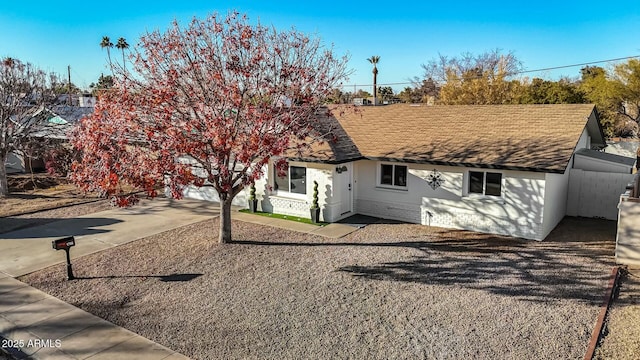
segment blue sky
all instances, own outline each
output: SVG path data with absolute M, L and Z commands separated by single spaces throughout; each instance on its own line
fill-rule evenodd
M 97 80 L 100 73 L 107 73 L 105 52 L 99 46 L 102 36 L 108 36 L 114 41 L 123 36 L 133 45 L 145 31 L 167 28 L 174 18 L 185 24 L 194 16 L 202 17 L 211 12 L 225 13 L 232 9 L 247 13 L 251 19 L 283 29 L 294 28 L 321 37 L 326 44 L 333 44 L 337 54 L 350 53 L 350 66 L 354 72 L 347 84 L 371 84 L 371 65 L 365 60 L 372 55 L 380 55 L 378 84 L 401 83 L 422 74 L 421 65 L 439 54 L 454 56 L 468 51 L 476 54 L 496 48 L 514 52 L 528 70 L 640 55 L 640 1 L 530 1 L 525 4 L 516 1 L 502 2 L 451 1 L 447 2 L 419 1 L 412 2 L 370 1 L 207 1 L 187 0 L 166 2 L 158 1 L 113 0 L 108 2 L 67 0 L 63 1 L 3 1 L 0 5 L 0 57 L 10 56 L 33 63 L 44 69 L 66 75 L 67 64 L 71 66 L 72 81 L 82 88 Z M 527 74 L 533 76 L 556 79 L 562 75 L 578 77 L 579 67 Z M 401 90 L 405 85 L 395 85 L 394 90 Z

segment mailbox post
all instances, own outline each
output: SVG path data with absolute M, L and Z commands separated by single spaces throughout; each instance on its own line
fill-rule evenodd
M 70 259 L 70 254 L 69 252 L 71 247 L 75 246 L 75 240 L 73 236 L 72 236 L 52 241 L 52 245 L 53 249 L 58 250 L 65 250 L 66 254 L 67 268 L 67 277 L 69 281 L 75 279 L 72 270 L 72 265 Z

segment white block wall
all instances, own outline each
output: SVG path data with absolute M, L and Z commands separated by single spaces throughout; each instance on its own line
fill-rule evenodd
M 539 240 L 544 238 L 541 218 L 542 214 L 541 210 L 527 214 L 518 210 L 516 206 L 505 203 L 464 198 L 458 201 L 424 198 L 424 204 L 421 208 L 422 224 L 426 225 L 490 233 Z
M 617 227 L 616 246 L 615 255 L 617 263 L 635 266 L 640 266 L 640 227 L 637 225 L 640 224 L 640 199 L 636 198 L 629 198 L 627 195 L 620 198 L 619 209 L 619 215 Z
M 598 217 L 613 220 L 618 219 L 618 204 L 620 195 L 624 193 L 627 184 L 633 181 L 634 175 L 630 174 L 598 172 L 575 169 L 570 169 L 570 178 L 569 192 L 567 206 L 567 215 L 573 216 Z
M 355 205 L 358 213 L 366 215 L 381 217 L 388 219 L 396 220 L 414 223 L 421 223 L 420 210 L 420 206 L 416 204 L 398 203 L 393 203 L 381 201 L 358 199 Z

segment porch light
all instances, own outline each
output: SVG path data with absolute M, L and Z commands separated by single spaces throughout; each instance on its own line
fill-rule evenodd
M 348 170 L 348 168 L 347 167 L 343 165 L 344 166 L 340 166 L 336 167 L 336 172 L 339 174 Z

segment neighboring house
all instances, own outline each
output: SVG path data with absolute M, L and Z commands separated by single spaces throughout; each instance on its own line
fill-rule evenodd
M 607 141 L 607 146 L 604 152 L 637 159 L 640 157 L 640 139 L 634 138 L 615 138 Z
M 83 118 L 92 114 L 94 109 L 94 106 L 78 106 L 56 105 L 45 109 L 44 108 L 42 116 L 45 118 L 41 131 L 36 132 L 35 136 L 52 139 L 66 140 L 69 132 L 73 127 L 77 123 Z
M 33 123 L 38 123 L 38 129 L 31 134 L 34 139 L 44 141 L 58 141 L 63 142 L 67 140 L 68 133 L 77 122 L 84 117 L 92 113 L 94 108 L 89 106 L 84 107 L 61 105 L 55 105 L 50 107 L 39 109 L 30 119 L 24 120 Z M 36 158 L 26 159 L 24 155 L 18 152 L 14 152 L 9 154 L 6 164 L 8 173 L 18 173 L 30 171 L 30 164 L 32 170 L 44 170 L 44 160 Z
M 319 183 L 319 200 L 323 221 L 334 222 L 357 213 L 427 225 L 492 233 L 539 240 L 544 239 L 566 214 L 570 172 L 574 163 L 574 154 L 581 149 L 601 150 L 606 144 L 595 107 L 587 104 L 539 105 L 430 106 L 396 105 L 334 110 L 334 117 L 319 116 L 318 123 L 322 128 L 332 127 L 336 140 L 317 146 L 308 154 L 298 158 L 290 158 L 287 177 L 277 177 L 272 164 L 255 186 L 260 207 L 263 211 L 307 217 L 312 198 L 314 180 Z M 217 201 L 217 196 L 209 189 L 188 188 L 184 196 Z M 246 206 L 246 193 L 241 193 L 234 201 L 237 205 Z
M 10 152 L 5 163 L 6 169 L 7 174 L 17 173 L 21 173 L 25 171 L 26 165 L 22 156 Z

